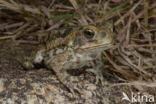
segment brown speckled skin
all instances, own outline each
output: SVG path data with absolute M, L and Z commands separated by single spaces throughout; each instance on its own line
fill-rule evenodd
M 88 25 L 70 32 L 61 42 L 56 40 L 50 40 L 53 42 L 48 41 L 48 42 L 45 47 L 39 50 L 34 58 L 32 63 L 39 64 L 44 64 L 48 69 L 52 69 L 53 70 L 60 81 L 64 85 L 71 90 L 73 90 L 73 88 L 71 88 L 69 82 L 74 79 L 73 78 L 68 72 L 67 70 L 76 69 L 80 69 L 86 66 L 91 66 L 92 61 L 96 59 L 100 55 L 102 51 L 110 47 L 111 44 L 112 46 L 112 35 L 108 30 L 104 30 L 92 25 Z

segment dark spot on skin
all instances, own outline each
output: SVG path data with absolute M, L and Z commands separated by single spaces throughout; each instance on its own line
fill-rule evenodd
M 75 40 L 74 41 L 74 46 L 83 46 L 85 44 L 84 40 L 81 36 L 77 36 Z
M 43 59 L 41 63 L 33 63 L 33 65 L 34 65 L 36 69 L 43 68 L 45 68 L 44 61 Z
M 85 69 L 90 68 L 92 67 L 90 66 L 83 66 L 82 68 L 76 69 L 71 69 L 67 70 L 67 74 L 68 73 L 73 76 L 79 76 L 81 74 L 85 73 Z

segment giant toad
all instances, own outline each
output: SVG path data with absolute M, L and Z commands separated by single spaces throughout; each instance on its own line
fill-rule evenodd
M 88 26 L 83 26 L 79 28 L 75 29 L 74 29 L 64 38 L 58 38 L 54 40 L 53 39 L 46 42 L 45 46 L 39 49 L 36 54 L 32 57 L 31 57 L 29 61 L 24 62 L 24 67 L 28 69 L 34 68 L 37 66 L 42 65 L 42 64 L 48 68 L 53 70 L 61 83 L 68 87 L 68 81 L 69 83 L 72 77 L 70 75 L 67 70 L 80 69 L 85 66 L 89 66 L 92 65 L 92 61 L 98 59 L 96 58 L 100 58 L 101 52 L 109 48 L 112 44 L 112 33 L 108 30 L 110 29 L 99 28 L 93 25 L 86 25 Z M 91 71 L 94 72 L 99 76 L 100 72 L 98 68 L 98 65 L 97 65 L 93 67 L 96 67 Z

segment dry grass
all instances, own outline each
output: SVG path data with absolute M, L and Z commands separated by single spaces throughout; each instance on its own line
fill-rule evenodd
M 156 76 L 155 78 L 156 70 L 156 1 L 154 0 L 106 0 L 80 0 L 77 2 L 74 0 L 65 0 L 62 2 L 58 0 L 45 0 L 44 2 L 41 0 L 35 1 L 37 0 L 0 0 L 0 40 L 8 39 L 12 39 L 16 42 L 37 43 L 44 37 L 55 32 L 59 31 L 68 27 L 72 28 L 88 24 L 94 24 L 98 26 L 106 26 L 110 28 L 114 32 L 115 44 L 114 49 L 104 52 L 104 56 L 106 60 L 106 66 L 112 73 L 116 73 L 122 80 L 127 81 L 134 81 L 136 80 L 154 83 L 156 82 Z

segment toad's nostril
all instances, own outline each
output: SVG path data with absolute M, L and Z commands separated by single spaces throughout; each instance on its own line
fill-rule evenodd
M 94 31 L 87 29 L 89 30 L 84 30 L 84 34 L 85 38 L 86 38 L 90 40 L 92 40 L 94 37 L 95 36 L 95 32 Z

